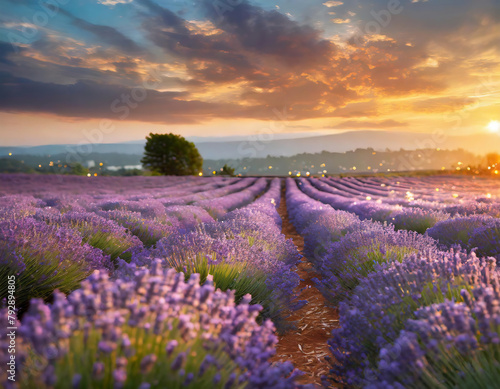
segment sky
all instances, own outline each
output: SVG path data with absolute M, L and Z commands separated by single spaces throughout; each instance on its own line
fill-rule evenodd
M 500 130 L 500 34 L 500 0 L 202 0 L 0 0 L 0 143 L 5 146 L 80 143 L 110 143 L 143 139 L 150 132 L 165 133 L 170 132 L 193 137 L 251 136 L 256 134 L 303 135 L 362 130 L 432 133 L 438 130 L 450 135 L 466 135 Z

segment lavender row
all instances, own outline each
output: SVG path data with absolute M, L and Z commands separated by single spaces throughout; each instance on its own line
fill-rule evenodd
M 255 183 L 256 178 L 241 178 L 243 179 L 238 179 L 230 184 L 222 186 L 196 193 L 189 193 L 185 195 L 178 197 L 170 198 L 166 200 L 165 205 L 176 204 L 192 204 L 196 202 L 225 196 L 243 190 L 248 187 Z
M 45 297 L 61 284 L 50 284 L 53 279 L 67 279 L 72 287 L 63 288 L 67 293 L 90 272 L 86 269 L 145 266 L 156 257 L 163 257 L 165 264 L 182 271 L 187 267 L 197 271 L 203 262 L 205 272 L 220 272 L 226 289 L 237 288 L 240 297 L 254 287 L 254 302 L 262 302 L 265 307 L 264 314 L 284 323 L 283 313 L 295 306 L 293 289 L 298 285 L 298 277 L 290 270 L 300 258 L 292 242 L 286 242 L 279 228 L 279 216 L 275 208 L 279 201 L 281 183 L 276 179 L 259 201 L 246 208 L 244 214 L 232 213 L 219 223 L 215 221 L 202 207 L 179 205 L 167 207 L 150 198 L 140 200 L 135 195 L 126 200 L 110 200 L 100 201 L 99 196 L 86 207 L 80 206 L 67 207 L 54 196 L 50 200 L 51 207 L 44 201 L 29 197 L 9 196 L 0 199 L 3 207 L 0 211 L 0 219 L 11 234 L 4 233 L 0 239 L 3 250 L 9 258 L 10 266 L 3 268 L 6 273 L 22 276 L 29 280 L 27 290 L 45 290 L 36 286 L 41 276 L 49 288 L 41 294 L 26 295 L 21 302 L 24 307 L 30 297 Z M 251 201 L 268 186 L 265 178 L 257 180 L 241 180 L 246 185 L 253 182 L 248 188 L 225 197 L 226 204 L 216 216 L 223 217 L 228 210 Z M 71 266 L 64 267 L 60 264 L 71 250 L 71 245 L 78 245 L 92 249 L 92 256 L 81 256 L 78 261 L 69 261 Z M 63 255 L 55 256 L 53 248 L 41 242 L 52 242 L 65 234 L 72 234 L 74 237 L 70 244 L 56 240 L 54 246 L 63 248 L 69 246 Z M 192 238 L 203 242 L 200 247 L 188 247 L 185 242 Z M 185 251 L 175 253 L 171 250 L 176 247 L 184 247 Z M 76 270 L 76 264 L 85 269 L 81 273 Z M 23 236 L 31 231 L 30 240 Z M 252 277 L 260 282 L 250 283 Z M 228 222 L 238 218 L 237 223 Z
M 246 205 L 252 201 L 267 188 L 268 184 L 267 180 L 263 177 L 258 179 L 249 186 L 240 191 L 216 198 L 203 200 L 195 202 L 193 205 L 202 207 L 208 211 L 214 218 L 218 218 L 230 211 Z
M 463 200 L 472 200 L 491 199 L 498 194 L 496 187 L 496 180 L 485 178 L 474 178 L 459 176 L 442 175 L 444 176 L 384 178 L 382 177 L 374 177 L 360 178 L 356 177 L 338 178 L 328 178 L 321 181 L 341 191 L 356 195 L 361 199 L 368 195 L 373 195 L 375 199 L 379 198 L 384 201 L 395 202 L 403 200 L 409 192 L 416 201 L 420 201 L 424 204 L 428 202 L 433 203 L 458 203 Z
M 412 201 L 407 202 L 407 207 L 403 208 L 378 201 L 361 201 L 349 202 L 348 197 L 343 197 L 332 191 L 322 180 L 299 180 L 299 185 L 303 192 L 313 198 L 331 206 L 336 209 L 340 209 L 354 213 L 362 219 L 368 219 L 392 224 L 396 230 L 407 230 L 425 234 L 437 240 L 441 248 L 446 249 L 456 247 L 470 251 L 475 250 L 480 256 L 492 256 L 500 260 L 500 251 L 497 244 L 500 239 L 500 224 L 497 219 L 500 215 L 500 204 L 493 200 L 489 201 L 480 198 L 467 201 L 463 200 L 458 205 L 446 205 L 439 210 L 427 209 L 422 209 L 420 203 Z M 467 183 L 463 182 L 466 188 Z
M 457 204 L 442 204 L 435 201 L 425 203 L 409 198 L 407 193 L 404 197 L 392 196 L 390 201 L 372 198 L 368 195 L 366 200 L 354 199 L 348 195 L 341 195 L 339 190 L 335 189 L 326 184 L 326 180 L 300 180 L 301 189 L 309 196 L 326 204 L 330 205 L 334 208 L 354 213 L 362 219 L 368 219 L 393 224 L 396 230 L 406 230 L 415 231 L 423 234 L 430 228 L 444 224 L 449 219 L 465 217 L 470 215 L 500 216 L 500 204 L 495 201 L 487 201 L 481 198 L 469 200 L 462 200 Z
M 280 215 L 276 211 L 280 205 L 281 200 L 282 184 L 282 180 L 278 178 L 274 178 L 271 182 L 267 191 L 245 208 L 254 207 L 258 207 L 261 211 L 266 213 L 269 216 L 273 218 L 277 226 L 281 228 L 282 224 L 282 220 Z M 272 207 L 268 206 L 271 205 Z
M 216 183 L 227 184 L 238 181 L 234 178 L 222 177 L 197 177 L 194 181 L 193 177 L 170 176 L 166 177 L 88 177 L 64 175 L 6 174 L 1 174 L 0 179 L 2 186 L 0 190 L 0 195 L 18 194 L 44 196 L 55 195 L 73 195 L 85 193 L 91 193 L 104 195 L 108 194 L 115 195 L 123 193 L 141 195 L 146 193 L 151 194 L 171 192 L 192 187 L 195 192 L 197 187 Z
M 498 365 L 500 350 L 498 338 L 500 311 L 499 277 L 495 257 L 477 257 L 497 252 L 492 247 L 497 247 L 498 225 L 497 220 L 485 215 L 453 218 L 440 222 L 429 231 L 431 236 L 441 230 L 440 243 L 427 236 L 406 231 L 396 231 L 392 228 L 370 221 L 361 221 L 354 215 L 333 208 L 309 197 L 301 191 L 292 179 L 287 184 L 287 202 L 292 219 L 305 238 L 306 246 L 312 242 L 308 254 L 323 279 L 317 281 L 319 288 L 331 303 L 338 303 L 340 328 L 332 330 L 332 337 L 329 341 L 332 368 L 329 377 L 324 377 L 324 384 L 339 383 L 355 387 L 377 388 L 407 388 L 440 387 L 445 388 L 494 387 L 500 376 Z M 446 252 L 439 250 L 455 244 L 457 249 Z M 445 232 L 450 232 L 445 240 Z

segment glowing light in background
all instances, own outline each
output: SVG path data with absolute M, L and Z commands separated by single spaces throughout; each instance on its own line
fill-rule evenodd
M 500 131 L 500 121 L 494 120 L 491 120 L 487 126 L 487 128 L 490 132 L 494 132 L 495 133 Z

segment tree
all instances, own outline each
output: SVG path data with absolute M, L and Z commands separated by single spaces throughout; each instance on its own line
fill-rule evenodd
M 203 160 L 194 143 L 188 141 L 180 135 L 171 134 L 155 134 L 151 133 L 146 137 L 145 154 L 141 161 L 145 169 L 164 175 L 192 175 L 197 174 L 202 170 Z
M 73 163 L 69 165 L 70 167 L 70 174 L 75 175 L 86 175 L 89 173 L 89 169 L 85 168 L 84 166 L 79 163 Z
M 5 173 L 32 173 L 35 171 L 30 167 L 25 165 L 23 161 L 21 161 L 11 158 L 1 158 L 0 161 L 0 172 Z
M 222 170 L 220 174 L 224 176 L 234 176 L 235 174 L 235 168 L 231 167 L 226 164 L 225 164 L 222 169 Z

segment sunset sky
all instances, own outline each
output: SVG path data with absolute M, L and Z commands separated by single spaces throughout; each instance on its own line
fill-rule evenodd
M 45 6 L 43 0 L 0 0 L 0 123 L 1 145 L 29 145 L 94 141 L 107 143 L 143 139 L 148 132 L 173 132 L 188 136 L 242 136 L 264 132 L 318 134 L 367 129 L 414 132 L 431 132 L 437 129 L 456 135 L 500 130 L 495 121 L 500 119 L 500 0 L 370 0 L 366 1 L 266 0 L 48 0 Z

